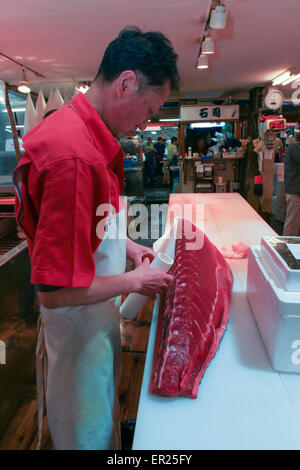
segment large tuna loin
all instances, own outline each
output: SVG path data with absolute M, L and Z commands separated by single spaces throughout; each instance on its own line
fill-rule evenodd
M 161 300 L 159 312 L 150 389 L 150 393 L 170 397 L 182 396 L 196 398 L 198 392 L 198 388 L 205 371 L 216 352 L 225 330 L 228 320 L 230 299 L 232 291 L 232 276 L 230 268 L 222 255 L 204 234 L 189 222 L 181 220 L 179 227 L 182 231 L 182 237 L 176 241 L 176 251 L 174 264 L 169 272 L 175 277 L 172 286 Z M 191 231 L 197 231 L 197 236 L 202 235 L 202 247 L 195 249 L 186 249 L 191 241 Z

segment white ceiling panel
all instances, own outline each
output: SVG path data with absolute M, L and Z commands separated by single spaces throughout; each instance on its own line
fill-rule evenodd
M 211 0 L 186 1 L 182 0 L 53 0 L 1 0 L 0 11 L 0 50 L 37 70 L 46 77 L 44 83 L 65 85 L 80 80 L 90 80 L 94 77 L 106 46 L 118 33 L 124 27 L 131 24 L 139 26 L 144 30 L 160 30 L 170 38 L 179 56 L 179 68 L 182 79 L 180 93 L 182 97 L 242 95 L 254 86 L 263 85 L 275 76 L 288 68 L 300 66 L 298 54 L 299 36 L 300 0 L 224 0 L 229 13 L 226 29 L 212 32 L 216 42 L 216 55 L 209 57 L 210 69 L 200 71 L 195 68 L 200 42 L 211 5 Z M 21 72 L 18 66 L 0 57 L 0 79 L 15 85 L 21 77 Z M 35 88 L 39 88 L 40 80 L 29 72 L 27 77 L 38 83 Z

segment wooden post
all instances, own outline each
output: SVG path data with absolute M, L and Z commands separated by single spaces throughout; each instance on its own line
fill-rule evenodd
M 259 197 L 254 194 L 254 177 L 258 172 L 258 155 L 253 149 L 252 139 L 258 138 L 258 124 L 259 110 L 261 106 L 263 87 L 257 87 L 250 90 L 249 112 L 248 121 L 248 129 L 250 141 L 247 147 L 245 158 L 246 160 L 242 177 L 243 185 L 243 189 L 242 193 L 249 203 L 255 210 L 259 211 L 260 207 Z
M 11 107 L 8 94 L 8 89 L 6 83 L 5 85 L 5 94 L 6 106 L 8 113 L 9 119 L 10 121 L 13 138 L 15 151 L 17 160 L 19 162 L 21 158 L 21 154 L 19 144 L 17 132 Z

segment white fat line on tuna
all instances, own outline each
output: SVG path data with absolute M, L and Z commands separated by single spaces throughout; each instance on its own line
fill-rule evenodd
M 168 355 L 170 350 L 169 345 L 169 341 L 167 337 L 167 345 L 165 349 L 165 353 L 163 357 L 163 360 L 161 365 L 160 370 L 158 381 L 158 387 L 160 387 L 161 386 L 163 370 L 164 370 L 164 366 L 167 360 Z
M 202 337 L 202 339 L 204 339 L 204 335 L 199 325 L 198 321 L 194 318 L 193 320 L 196 324 L 196 325 L 200 332 Z
M 214 301 L 212 307 L 209 320 L 211 320 L 213 317 L 213 313 L 215 309 L 219 295 L 219 274 L 220 268 L 218 265 L 216 268 L 216 278 L 217 280 L 216 293 Z

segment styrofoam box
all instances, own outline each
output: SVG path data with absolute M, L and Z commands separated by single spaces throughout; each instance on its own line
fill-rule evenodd
M 271 236 L 273 237 L 262 237 L 261 246 L 263 255 L 266 259 L 267 263 L 269 263 L 280 279 L 281 282 L 284 289 L 288 291 L 300 291 L 300 262 L 297 263 L 299 267 L 298 269 L 292 268 L 280 253 L 281 252 L 275 249 L 275 244 L 281 244 L 286 255 L 290 255 L 290 257 L 294 263 L 300 260 L 300 237 Z
M 253 246 L 249 248 L 248 261 L 247 288 L 247 297 L 257 323 L 262 338 L 272 365 L 275 370 L 287 372 L 300 372 L 300 286 L 298 286 L 298 291 L 287 291 L 284 286 L 288 285 L 290 289 L 293 284 L 290 280 L 287 269 L 284 273 L 280 272 L 279 263 L 276 264 L 274 254 L 270 254 L 271 251 L 266 248 L 267 243 L 262 242 L 262 246 Z

